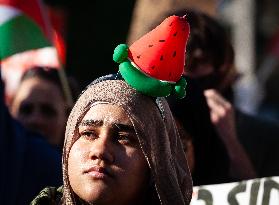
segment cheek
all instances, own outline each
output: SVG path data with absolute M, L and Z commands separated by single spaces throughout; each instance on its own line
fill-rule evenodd
M 148 169 L 148 165 L 146 160 L 142 152 L 138 153 L 137 153 L 134 160 L 136 165 L 135 167 L 138 167 L 139 170 L 146 170 Z
M 66 120 L 67 120 L 65 112 L 65 110 L 61 108 L 61 109 L 56 108 L 56 115 L 52 117 L 45 118 L 45 120 L 48 125 L 49 126 L 53 128 L 51 129 L 56 128 L 56 132 L 63 134 L 65 130 L 66 124 Z
M 136 179 L 133 180 L 145 180 L 146 177 L 149 169 L 147 161 L 144 156 L 141 150 L 137 150 L 129 151 L 129 149 L 127 153 L 126 151 L 127 156 L 126 160 L 123 160 L 123 165 L 128 173 L 130 173 L 130 176 Z
M 60 110 L 59 117 L 57 117 L 57 126 L 60 126 L 58 127 L 64 131 L 65 131 L 66 123 L 66 119 L 67 121 L 65 112 L 62 112 L 65 110 L 61 111 L 63 110 Z
M 70 165 L 73 165 L 73 168 L 78 167 L 80 167 L 80 165 L 81 164 L 86 161 L 85 160 L 87 155 L 86 146 L 85 147 L 79 138 L 73 145 L 70 151 L 69 156 L 68 163 L 70 169 Z M 78 165 L 79 165 L 79 166 L 75 166 Z
M 132 154 L 127 156 L 129 156 L 129 160 L 126 164 L 126 172 L 124 176 L 122 178 L 122 184 L 124 188 L 123 192 L 131 196 L 138 196 L 144 193 L 144 192 L 147 188 L 150 179 L 149 174 L 150 174 L 148 164 L 142 152 L 138 151 L 134 153 L 130 153 Z
M 73 189 L 75 190 L 76 186 L 78 189 L 81 184 L 81 182 L 80 178 L 82 174 L 83 165 L 86 160 L 86 156 L 87 156 L 85 149 L 84 149 L 78 139 L 73 145 L 70 151 L 68 161 L 68 172 L 70 183 Z
M 62 123 L 65 124 L 66 122 L 66 117 L 67 119 L 66 112 L 64 106 L 58 106 L 54 107 L 55 112 L 56 110 L 56 115 L 53 119 L 54 122 L 56 119 L 56 122 L 62 124 Z

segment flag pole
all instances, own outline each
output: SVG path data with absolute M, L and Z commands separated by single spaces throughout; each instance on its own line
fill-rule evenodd
M 58 52 L 58 48 L 55 45 L 53 38 L 53 33 L 51 30 L 52 26 L 50 20 L 49 15 L 47 12 L 43 12 L 44 11 L 46 11 L 46 7 L 41 0 L 38 0 L 38 3 L 41 8 L 42 11 L 42 15 L 47 25 L 46 27 L 48 30 L 49 40 L 50 38 L 51 42 L 55 48 L 56 54 L 58 61 L 59 66 L 58 71 L 59 78 L 62 86 L 63 94 L 64 92 L 66 102 L 69 107 L 72 107 L 74 102 L 73 101 L 73 96 L 70 88 L 68 79 L 67 79 L 66 75 L 62 61 Z M 56 33 L 55 34 L 54 32 L 55 38 L 58 38 Z
M 67 79 L 65 71 L 59 56 L 58 55 L 58 53 L 56 52 L 59 60 L 60 68 L 59 70 L 58 68 L 58 72 L 59 76 L 62 86 L 62 88 L 64 92 L 66 101 L 69 107 L 72 107 L 74 102 L 73 103 L 73 98 L 72 93 L 70 88 L 68 79 Z

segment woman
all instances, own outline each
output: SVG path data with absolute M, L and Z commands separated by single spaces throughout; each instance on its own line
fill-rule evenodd
M 35 134 L 28 131 L 19 123 L 11 117 L 4 100 L 4 84 L 1 79 L 1 67 L 0 69 L 0 162 L 1 166 L 0 173 L 0 194 L 1 204 L 9 205 L 20 204 L 28 204 L 40 190 L 46 186 L 59 186 L 62 182 L 61 161 L 61 154 L 44 140 Z
M 79 98 L 70 115 L 67 124 L 63 154 L 63 189 L 56 190 L 52 188 L 45 189 L 31 204 L 51 203 L 62 204 L 112 204 L 116 205 L 135 204 L 176 204 L 190 204 L 192 189 L 192 183 L 186 160 L 173 118 L 165 99 L 145 96 L 132 88 L 118 76 L 111 75 L 98 79 L 88 86 Z
M 49 67 L 32 67 L 24 73 L 17 91 L 14 96 L 10 106 L 10 110 L 13 117 L 21 123 L 28 129 L 38 133 L 45 137 L 50 144 L 60 147 L 63 143 L 65 126 L 68 114 L 69 106 L 67 103 L 62 84 L 57 69 Z M 76 96 L 77 86 L 73 84 L 75 81 L 69 81 L 70 83 L 73 96 Z

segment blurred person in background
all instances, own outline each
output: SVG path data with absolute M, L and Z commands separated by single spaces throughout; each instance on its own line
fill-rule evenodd
M 279 67 L 279 28 L 277 28 L 268 40 L 266 47 L 266 52 L 264 53 L 264 57 L 256 73 L 259 81 L 265 89 L 264 97 L 259 108 L 259 114 L 271 120 L 273 120 L 279 123 L 279 95 L 277 89 L 278 89 Z
M 45 186 L 56 186 L 62 183 L 61 162 L 61 156 L 59 152 L 51 146 L 49 144 L 46 140 L 41 138 L 41 136 L 30 132 L 22 126 L 22 125 L 12 118 L 4 101 L 4 85 L 1 79 L 0 84 L 0 161 L 1 165 L 0 174 L 0 194 L 1 204 L 9 205 L 22 204 L 28 204 L 37 193 Z
M 234 51 L 227 34 L 223 27 L 213 18 L 205 14 L 198 11 L 188 10 L 183 9 L 174 13 L 181 15 L 186 15 L 191 28 L 191 33 L 187 49 L 188 62 L 186 62 L 185 74 L 194 80 L 203 89 L 206 100 L 209 107 L 211 120 L 218 134 L 225 144 L 227 148 L 231 150 L 231 158 L 236 159 L 236 165 L 238 160 L 244 159 L 242 156 L 248 155 L 258 176 L 263 177 L 279 175 L 278 153 L 277 148 L 279 144 L 279 126 L 272 122 L 259 117 L 248 115 L 235 108 L 233 104 L 233 85 L 235 81 L 239 76 L 234 65 Z M 242 167 L 243 172 L 235 173 L 235 176 L 251 178 L 257 175 L 252 171 L 252 166 L 247 165 L 250 169 Z
M 63 143 L 66 120 L 68 113 L 71 108 L 68 104 L 62 85 L 57 69 L 49 67 L 34 67 L 27 70 L 23 75 L 16 93 L 15 94 L 10 105 L 10 110 L 13 117 L 30 130 L 38 133 L 45 137 L 49 143 L 55 146 L 62 147 Z M 73 81 L 69 81 L 70 87 L 74 98 L 76 98 L 78 90 L 77 84 Z
M 206 90 L 208 94 L 205 97 L 207 105 L 199 104 L 204 107 L 199 109 L 209 109 L 210 118 L 211 122 L 201 123 L 209 127 L 213 125 L 214 135 L 212 129 L 208 135 L 209 136 L 203 136 L 212 139 L 217 136 L 219 142 L 214 145 L 224 150 L 219 153 L 226 153 L 229 162 L 229 166 L 219 166 L 225 169 L 221 177 L 214 182 L 222 182 L 255 178 L 257 175 L 252 163 L 251 163 L 250 159 L 237 136 L 235 125 L 233 109 L 230 103 L 224 100 L 221 101 L 222 97 L 218 94 L 213 90 L 207 90 L 213 86 L 223 88 L 222 85 L 227 85 L 235 79 L 237 73 L 233 70 L 227 73 L 227 63 L 233 58 L 232 47 L 229 47 L 229 42 L 225 30 L 212 18 L 204 14 L 199 12 L 182 9 L 178 11 L 173 11 L 160 17 L 153 25 L 155 25 L 162 19 L 169 15 L 185 16 L 190 25 L 191 30 L 189 40 L 186 49 L 186 60 L 184 75 L 189 78 L 190 83 L 196 83 L 202 90 Z M 222 103 L 221 109 L 227 108 L 225 117 L 220 114 L 220 107 L 216 108 L 217 100 Z M 209 184 L 214 180 L 214 173 L 211 178 L 205 175 L 202 183 Z M 206 114 L 202 113 L 203 115 L 200 116 L 200 120 L 206 120 Z M 219 85 L 216 79 L 220 79 L 225 83 Z M 221 70 L 219 73 L 215 72 L 215 67 Z M 198 135 L 200 136 L 207 135 L 206 132 Z M 208 102 L 209 98 L 211 94 L 211 103 Z M 187 132 L 191 133 L 190 131 L 186 129 Z M 201 102 L 204 98 L 200 98 Z M 198 126 L 197 122 L 194 126 Z M 193 140 L 196 136 L 192 136 Z M 194 163 L 198 163 L 196 159 Z M 211 182 L 207 181 L 209 178 Z M 181 121 L 180 123 L 185 126 Z
M 200 185 L 224 183 L 241 180 L 241 178 L 231 176 L 230 169 L 231 161 L 228 150 L 222 140 L 218 135 L 210 119 L 210 111 L 202 91 L 196 83 L 189 78 L 186 78 L 187 82 L 187 93 L 185 98 L 180 100 L 179 101 L 171 97 L 168 98 L 169 105 L 176 121 L 178 129 L 190 168 L 193 180 L 193 184 L 196 186 Z M 242 169 L 241 160 L 236 168 L 237 169 Z

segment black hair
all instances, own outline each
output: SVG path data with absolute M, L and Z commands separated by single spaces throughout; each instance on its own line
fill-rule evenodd
M 213 18 L 201 12 L 193 10 L 180 10 L 174 13 L 177 15 L 187 15 L 187 21 L 189 22 L 191 31 L 189 40 L 187 46 L 188 66 L 186 67 L 190 70 L 195 68 L 195 61 L 193 53 L 199 48 L 202 53 L 202 59 L 207 63 L 211 63 L 217 72 L 226 61 L 228 45 L 228 36 L 225 29 Z
M 21 78 L 20 82 L 23 82 L 25 80 L 36 77 L 47 81 L 52 83 L 58 87 L 64 99 L 66 99 L 65 94 L 63 90 L 63 86 L 61 80 L 59 76 L 58 69 L 53 67 L 33 66 L 35 67 L 28 68 L 23 74 Z M 77 81 L 72 77 L 68 77 L 67 75 L 67 78 L 71 92 L 74 101 L 75 101 L 80 92 L 80 88 Z

